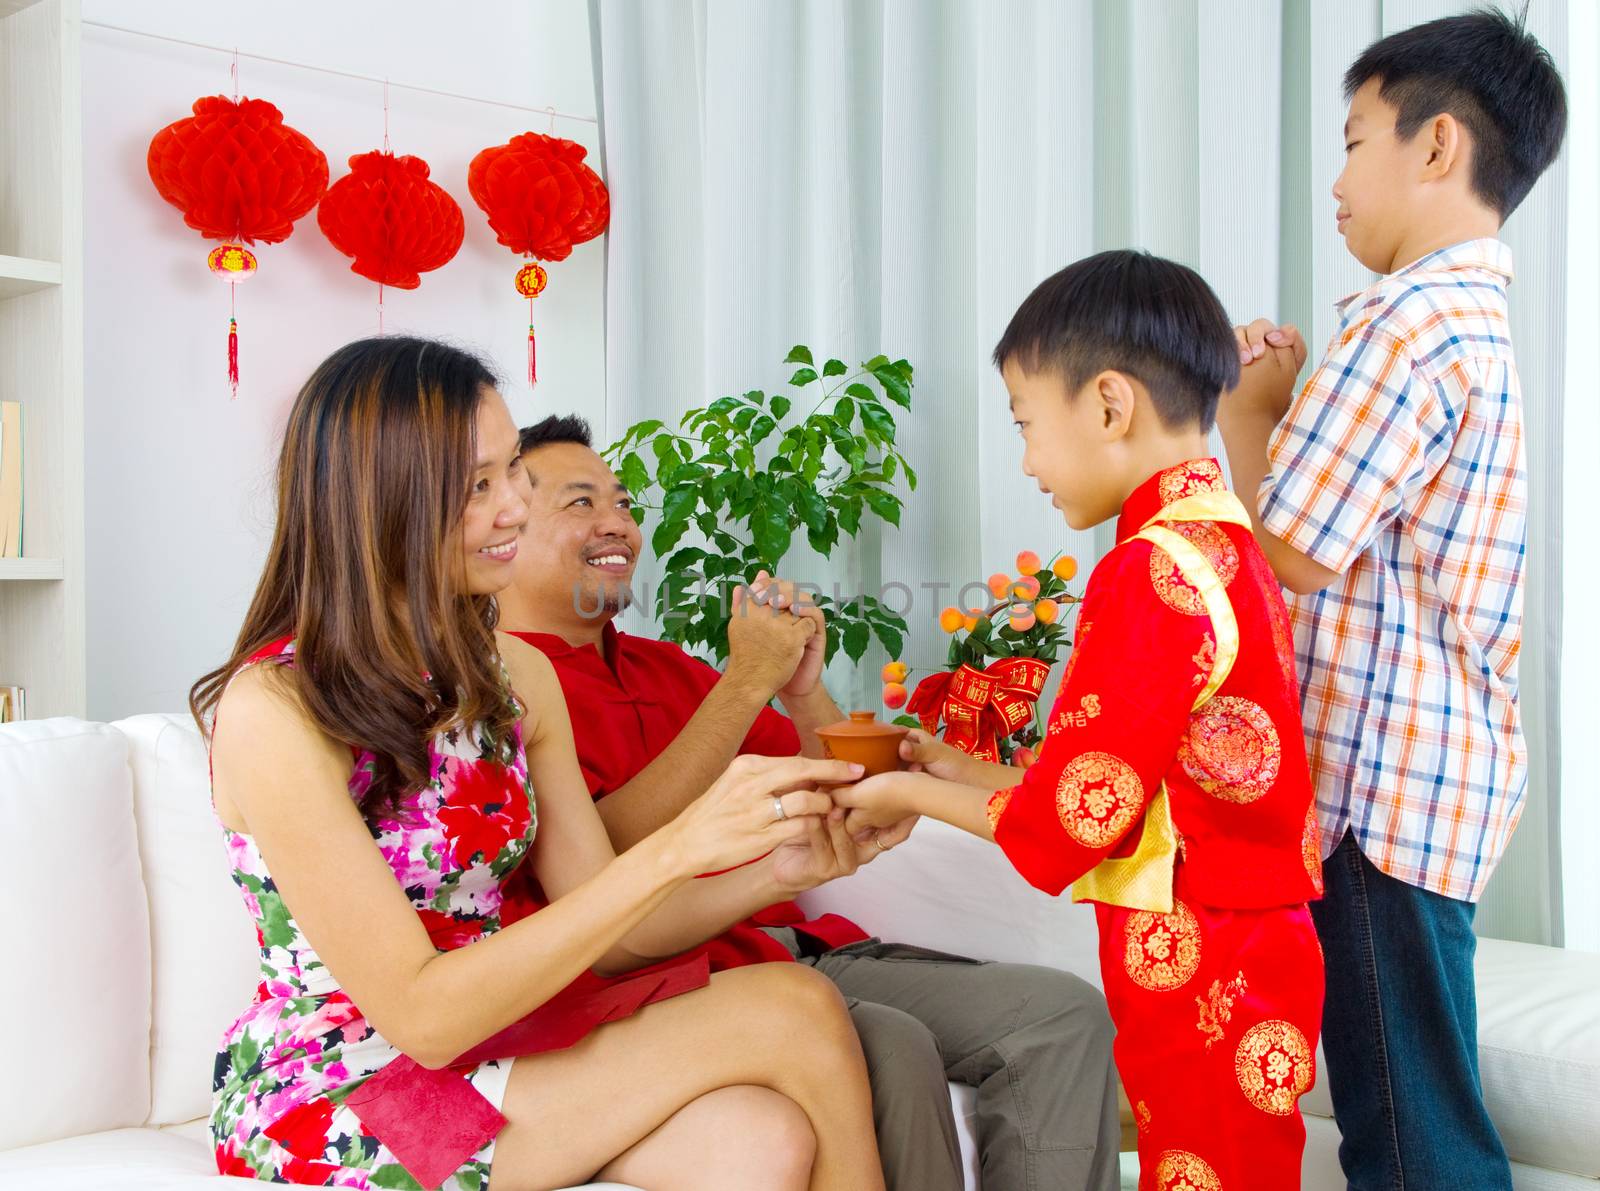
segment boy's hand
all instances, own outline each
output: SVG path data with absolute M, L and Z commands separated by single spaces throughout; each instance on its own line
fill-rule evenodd
M 908 794 L 913 782 L 927 779 L 922 775 L 898 770 L 869 777 L 856 784 L 834 788 L 830 792 L 836 806 L 850 808 L 845 829 L 853 835 L 875 829 L 888 828 L 904 821 L 914 813 Z
M 1234 330 L 1240 349 L 1241 364 L 1246 366 L 1264 357 L 1268 348 L 1286 348 L 1292 351 L 1296 370 L 1303 366 L 1308 354 L 1307 348 L 1299 330 L 1292 324 L 1277 325 L 1269 319 L 1261 318 L 1246 326 L 1236 326 Z
M 899 745 L 899 757 L 910 764 L 910 772 L 925 771 L 942 780 L 961 782 L 966 779 L 966 768 L 971 756 L 921 729 L 911 729 Z
M 1246 412 L 1267 416 L 1275 426 L 1287 413 L 1292 403 L 1298 373 L 1305 358 L 1305 344 L 1293 327 L 1278 328 L 1268 320 L 1260 319 L 1246 327 L 1235 327 L 1235 333 L 1240 345 L 1242 363 L 1248 357 L 1250 362 L 1242 368 L 1238 385 L 1224 396 L 1218 417 L 1224 420 L 1234 412 Z M 1283 341 L 1283 347 L 1273 344 L 1273 337 Z

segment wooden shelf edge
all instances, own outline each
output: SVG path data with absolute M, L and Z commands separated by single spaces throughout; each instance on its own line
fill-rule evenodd
M 25 557 L 23 558 L 0 558 L 0 581 L 44 581 L 61 580 L 65 576 L 62 559 Z
M 61 285 L 63 278 L 62 264 L 56 262 L 0 255 L 0 300 L 17 297 L 30 292 Z
M 7 17 L 42 2 L 42 0 L 0 0 L 0 17 Z

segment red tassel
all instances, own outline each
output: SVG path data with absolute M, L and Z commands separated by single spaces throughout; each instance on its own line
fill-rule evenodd
M 536 361 L 536 345 L 534 327 L 530 321 L 528 332 L 528 371 L 530 387 L 536 386 L 537 382 Z
M 232 399 L 237 399 L 239 382 L 238 359 L 238 344 L 237 323 L 235 318 L 230 317 L 230 321 L 227 356 L 228 360 L 228 373 L 232 394 Z

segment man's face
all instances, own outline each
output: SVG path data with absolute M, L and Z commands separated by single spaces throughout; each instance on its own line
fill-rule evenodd
M 538 447 L 522 456 L 533 486 L 528 516 L 514 564 L 514 587 L 534 605 L 564 615 L 568 607 L 583 617 L 611 619 L 631 602 L 630 588 L 642 537 L 632 517 L 630 496 L 621 482 L 594 450 L 577 444 L 559 443 Z

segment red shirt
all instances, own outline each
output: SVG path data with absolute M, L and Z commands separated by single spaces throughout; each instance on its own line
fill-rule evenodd
M 1050 716 L 1045 746 L 1018 786 L 997 793 L 988 806 L 998 844 L 1030 883 L 1056 894 L 1107 858 L 1126 856 L 1140 839 L 1146 807 L 1164 782 L 1178 844 L 1172 891 L 1182 900 L 1219 908 L 1264 908 L 1301 903 L 1321 895 L 1320 855 L 1288 618 L 1279 586 L 1249 527 L 1220 520 L 1197 519 L 1174 505 L 1188 498 L 1217 498 L 1227 491 L 1214 460 L 1199 460 L 1155 475 L 1127 499 L 1118 526 L 1118 544 L 1093 571 L 1079 612 L 1074 649 Z M 1174 532 L 1199 551 L 1221 582 L 1237 628 L 1215 622 L 1200 592 L 1185 581 L 1173 556 L 1137 534 L 1149 523 Z M 1221 682 L 1207 702 L 1194 706 L 1216 676 Z
M 597 801 L 624 785 L 645 768 L 676 738 L 720 678 L 720 673 L 672 643 L 623 634 L 607 623 L 601 650 L 589 645 L 574 647 L 555 635 L 532 633 L 511 634 L 542 651 L 553 663 L 567 701 L 579 764 L 592 795 Z M 809 922 L 795 903 L 782 901 L 691 952 L 707 954 L 715 971 L 757 962 L 792 960 L 790 952 L 757 927 L 790 926 L 832 949 L 868 938 L 858 926 L 835 914 Z M 739 753 L 790 757 L 800 752 L 800 741 L 791 720 L 769 706 L 762 708 L 739 749 Z M 525 874 L 512 877 L 514 886 L 527 882 Z

